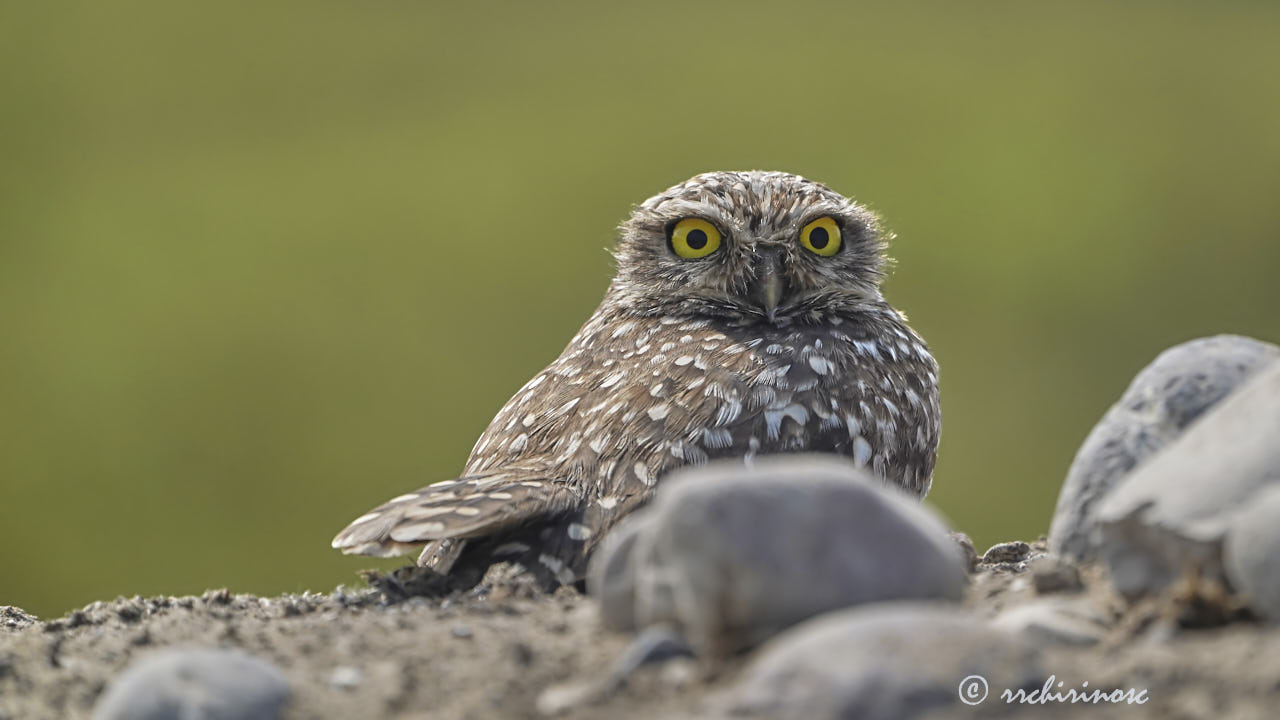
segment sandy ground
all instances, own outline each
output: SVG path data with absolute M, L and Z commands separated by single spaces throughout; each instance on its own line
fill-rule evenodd
M 0 612 L 0 720 L 88 717 L 105 684 L 137 656 L 159 647 L 198 645 L 240 648 L 281 666 L 296 691 L 288 718 L 539 718 L 538 699 L 547 688 L 603 677 L 630 641 L 600 629 L 591 601 L 570 588 L 545 596 L 509 576 L 491 572 L 491 579 L 472 591 L 443 599 L 414 598 L 387 605 L 382 594 L 370 589 L 265 598 L 211 591 L 200 597 L 129 599 L 94 604 L 56 620 L 36 623 L 14 610 Z M 1130 607 L 1110 596 L 1101 574 L 1085 571 L 1086 592 L 1115 614 L 1115 626 L 1101 644 L 1087 648 L 1062 648 L 1046 651 L 1043 668 L 1072 683 L 1147 688 L 1151 699 L 1146 705 L 1106 708 L 1041 706 L 1020 708 L 1019 717 L 1230 718 L 1280 718 L 1280 630 L 1244 618 L 1204 589 L 1182 589 L 1181 595 Z M 742 662 L 711 669 L 681 660 L 640 670 L 621 689 L 598 702 L 575 706 L 560 718 L 705 718 L 732 685 Z M 1023 564 L 979 565 L 966 603 L 986 616 L 1037 597 Z M 946 717 L 975 717 L 974 710 L 958 703 Z

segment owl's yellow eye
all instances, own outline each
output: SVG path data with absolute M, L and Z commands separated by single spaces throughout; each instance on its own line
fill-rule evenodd
M 721 243 L 721 236 L 719 232 L 711 223 L 695 218 L 687 218 L 678 222 L 672 230 L 670 242 L 673 250 L 678 256 L 687 259 L 696 259 L 708 256 L 719 248 Z
M 822 217 L 806 225 L 800 233 L 800 242 L 807 249 L 821 256 L 828 257 L 835 255 L 841 247 L 841 234 L 839 226 L 832 217 Z

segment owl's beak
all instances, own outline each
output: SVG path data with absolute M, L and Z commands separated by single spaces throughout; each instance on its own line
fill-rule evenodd
M 786 280 L 781 258 L 779 254 L 766 254 L 761 256 L 756 268 L 756 272 L 751 294 L 752 298 L 765 313 L 770 323 L 775 320 L 777 310 L 785 294 L 786 288 Z

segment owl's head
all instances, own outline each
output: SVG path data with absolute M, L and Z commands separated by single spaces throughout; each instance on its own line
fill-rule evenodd
M 612 289 L 614 301 L 631 312 L 642 315 L 715 316 L 739 321 L 782 324 L 817 321 L 881 299 L 879 288 L 886 261 L 876 218 L 871 212 L 820 184 L 786 172 L 706 172 L 643 202 L 623 225 L 616 252 L 618 270 Z

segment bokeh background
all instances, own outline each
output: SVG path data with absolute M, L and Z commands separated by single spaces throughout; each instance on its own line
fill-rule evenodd
M 330 589 L 376 561 L 338 556 L 327 543 L 346 522 L 386 498 L 456 473 L 492 413 L 530 376 L 554 357 L 598 301 L 612 270 L 606 247 L 631 205 L 703 169 L 786 169 L 821 180 L 875 208 L 898 235 L 888 295 L 930 342 L 943 368 L 944 443 L 931 501 L 980 545 L 1045 533 L 1060 482 L 1082 437 L 1138 369 L 1171 343 L 1227 331 L 1280 341 L 1280 11 L 1273 2 L 488 3 L 307 2 L 286 3 L 4 3 L 0 16 L 0 601 L 46 616 L 117 594 L 189 593 L 220 586 L 261 593 Z

